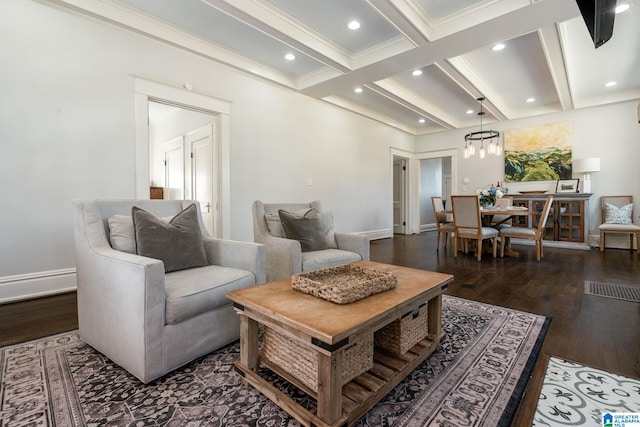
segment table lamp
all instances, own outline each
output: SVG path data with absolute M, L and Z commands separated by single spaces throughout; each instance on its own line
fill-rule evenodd
M 573 160 L 573 172 L 578 173 L 582 173 L 584 174 L 582 190 L 583 193 L 591 193 L 591 185 L 590 174 L 593 172 L 600 172 L 600 158 L 588 158 L 586 159 L 577 159 Z

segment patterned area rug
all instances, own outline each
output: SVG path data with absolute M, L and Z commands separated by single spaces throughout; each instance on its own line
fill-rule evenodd
M 114 425 L 199 426 L 299 426 L 298 422 L 254 389 L 243 385 L 233 366 L 240 354 L 237 342 L 199 359 L 155 381 L 145 385 L 80 340 L 76 331 L 0 349 L 0 426 L 48 425 L 58 426 Z M 443 296 L 443 328 L 446 334 L 440 351 L 433 354 L 355 425 L 360 426 L 508 426 L 515 413 L 548 327 L 548 321 L 545 317 L 452 297 Z M 261 373 L 303 406 L 313 409 L 315 401 L 264 368 Z
M 556 357 L 550 357 L 548 363 L 532 426 L 575 426 L 579 425 L 602 426 L 604 414 L 633 413 L 640 415 L 640 380 L 636 380 L 588 367 Z

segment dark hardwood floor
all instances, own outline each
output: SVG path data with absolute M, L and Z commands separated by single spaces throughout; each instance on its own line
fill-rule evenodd
M 435 232 L 428 232 L 418 235 L 398 235 L 393 238 L 373 241 L 371 245 L 371 260 L 452 274 L 456 276 L 445 294 L 548 316 L 552 319 L 533 377 L 539 380 L 544 372 L 544 363 L 548 355 L 558 356 L 597 368 L 635 378 L 640 378 L 640 304 L 584 294 L 584 280 L 591 280 L 640 286 L 640 256 L 635 252 L 611 249 L 602 254 L 596 249 L 588 251 L 563 249 L 545 247 L 543 260 L 536 263 L 534 246 L 513 245 L 521 253 L 519 258 L 494 259 L 485 254 L 479 263 L 472 254 L 453 256 L 452 245 L 437 252 L 435 246 Z M 0 347 L 77 328 L 77 309 L 75 292 L 40 299 L 0 305 Z M 513 425 L 528 425 L 537 400 L 537 390 L 528 390 Z

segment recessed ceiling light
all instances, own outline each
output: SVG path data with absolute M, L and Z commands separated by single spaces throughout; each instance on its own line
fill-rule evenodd
M 527 103 L 531 103 L 535 102 L 535 98 L 531 97 L 527 98 L 526 101 Z
M 421 124 L 426 122 L 427 121 L 423 118 L 420 118 L 419 120 L 419 124 L 420 122 Z
M 466 114 L 473 114 L 474 112 L 474 111 L 470 109 L 466 111 Z
M 610 81 L 606 83 L 605 82 L 605 87 L 612 87 L 616 85 L 618 83 L 614 81 Z
M 361 87 L 356 87 L 354 90 L 355 93 L 361 93 L 363 92 L 363 88 Z
M 356 30 L 360 28 L 361 26 L 360 22 L 356 21 L 357 20 L 353 20 L 348 23 L 348 28 L 351 30 Z
M 615 11 L 616 14 L 622 13 L 628 10 L 631 6 L 629 3 L 623 3 L 616 6 Z
M 413 77 L 414 76 L 419 76 L 423 74 L 422 70 L 418 69 L 417 69 L 412 72 Z
M 292 53 L 288 53 L 285 55 L 285 59 L 289 61 L 292 61 L 296 59 L 296 56 Z
M 493 51 L 499 51 L 504 49 L 505 47 L 506 46 L 502 43 L 495 44 L 492 48 Z

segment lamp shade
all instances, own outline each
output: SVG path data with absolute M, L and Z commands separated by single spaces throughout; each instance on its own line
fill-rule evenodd
M 573 172 L 577 173 L 581 173 L 600 172 L 600 158 L 588 158 L 586 159 L 577 159 L 573 160 Z

